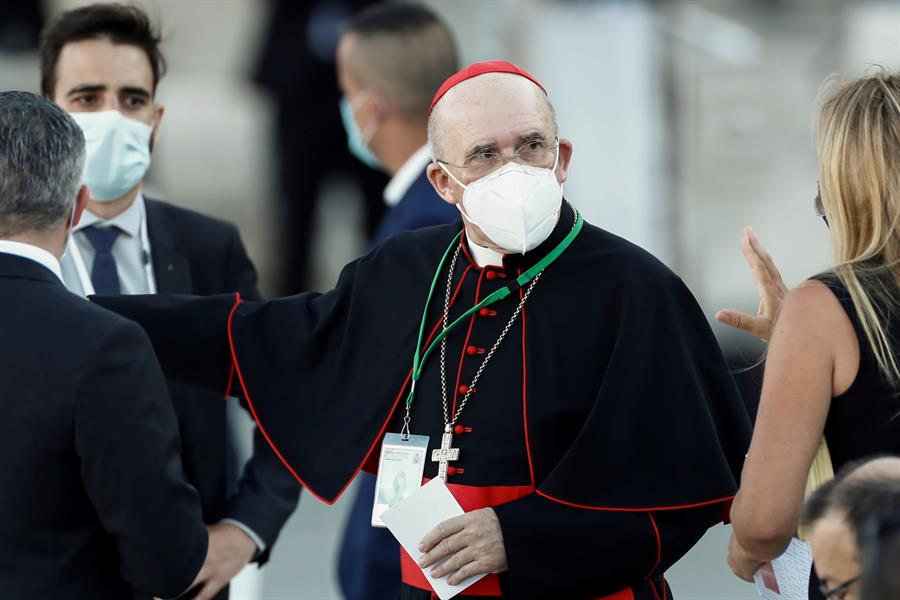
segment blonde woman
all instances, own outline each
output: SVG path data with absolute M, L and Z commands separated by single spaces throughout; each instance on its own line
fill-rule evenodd
M 735 574 L 749 582 L 761 563 L 781 555 L 797 527 L 808 472 L 823 434 L 828 442 L 835 471 L 847 462 L 871 454 L 900 454 L 900 367 L 900 132 L 900 76 L 879 72 L 842 84 L 824 103 L 818 123 L 819 189 L 815 209 L 830 227 L 835 267 L 788 292 L 771 259 L 750 230 L 746 230 L 741 249 L 753 269 L 761 300 L 759 315 L 753 316 L 729 310 L 718 313 L 718 320 L 768 339 L 771 332 L 760 406 L 751 445 L 742 474 L 741 488 L 731 510 L 734 533 L 730 542 L 728 561 Z M 853 599 L 858 594 L 857 573 L 820 572 L 815 584 L 826 597 Z

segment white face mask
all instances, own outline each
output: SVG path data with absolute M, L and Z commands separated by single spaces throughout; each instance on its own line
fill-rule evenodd
M 443 164 L 438 163 L 451 179 L 464 188 L 462 203 L 457 205 L 461 213 L 498 247 L 511 253 L 526 253 L 539 245 L 548 238 L 556 224 L 561 206 L 562 188 L 556 177 L 555 170 L 558 163 L 559 153 L 558 147 L 553 167 L 549 169 L 511 162 L 468 185 L 462 184 Z
M 150 141 L 153 127 L 139 121 L 125 117 L 117 110 L 98 112 L 69 113 L 82 129 L 86 142 L 86 156 L 82 182 L 89 187 L 91 199 L 103 202 L 111 201 L 121 197 L 135 186 L 144 176 L 150 165 Z

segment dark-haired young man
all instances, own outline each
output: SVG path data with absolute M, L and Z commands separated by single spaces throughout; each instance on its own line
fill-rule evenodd
M 155 100 L 157 86 L 166 69 L 158 33 L 141 9 L 114 4 L 95 4 L 64 13 L 44 31 L 41 40 L 41 82 L 43 94 L 68 111 L 85 132 L 87 151 L 83 180 L 90 190 L 90 201 L 61 267 L 68 289 L 83 294 L 179 293 L 204 295 L 238 291 L 244 296 L 258 299 L 257 276 L 234 225 L 143 196 L 140 190 L 165 111 Z M 281 527 L 296 505 L 299 489 L 257 435 L 256 454 L 246 466 L 236 494 L 228 489 L 226 404 L 214 394 L 188 385 L 169 383 L 182 437 L 182 458 L 188 479 L 200 492 L 204 516 L 210 532 L 210 552 L 199 579 L 204 588 L 198 598 L 211 598 L 252 559 L 264 563 Z

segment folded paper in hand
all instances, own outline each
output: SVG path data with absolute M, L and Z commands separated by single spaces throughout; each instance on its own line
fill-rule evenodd
M 432 529 L 445 520 L 465 514 L 461 507 L 440 478 L 435 478 L 408 497 L 395 505 L 381 515 L 383 522 L 400 543 L 408 554 L 417 562 L 423 554 L 418 548 L 419 543 Z M 437 565 L 433 565 L 423 572 L 435 592 L 441 600 L 448 600 L 480 580 L 484 575 L 474 576 L 456 585 L 450 585 L 447 581 L 447 576 L 437 579 L 430 577 L 430 571 Z

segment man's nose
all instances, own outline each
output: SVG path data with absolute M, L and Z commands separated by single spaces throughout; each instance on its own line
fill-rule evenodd
M 120 110 L 120 105 L 118 97 L 114 94 L 104 94 L 102 101 L 102 110 Z

